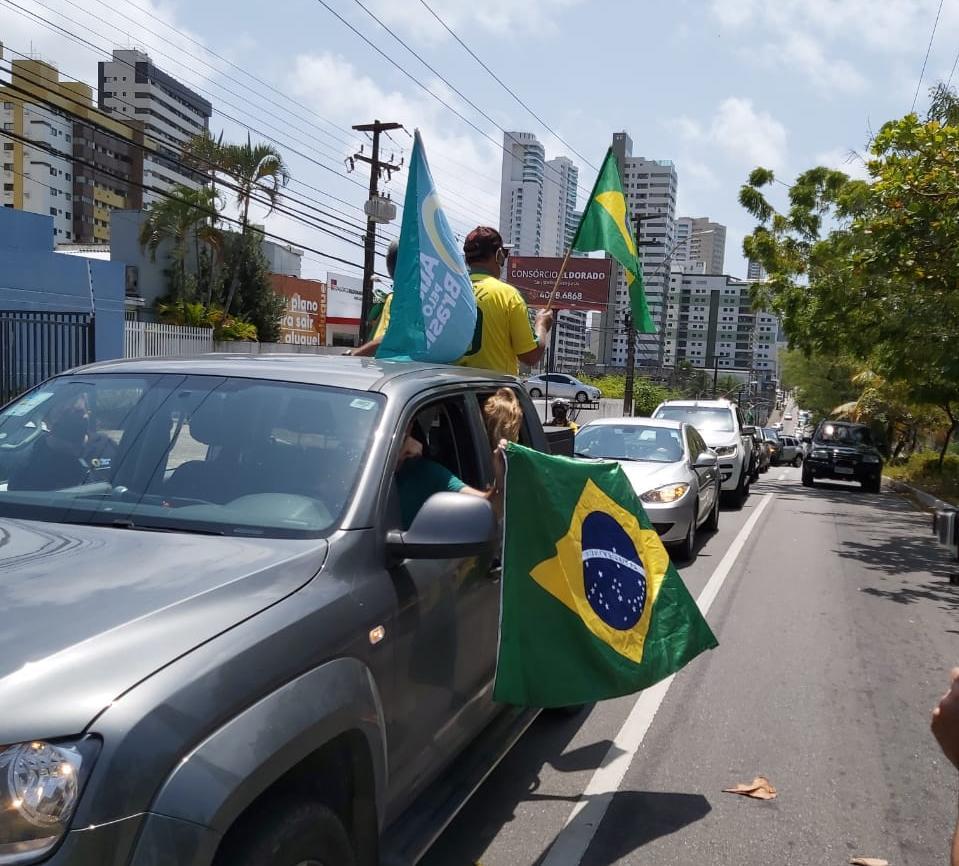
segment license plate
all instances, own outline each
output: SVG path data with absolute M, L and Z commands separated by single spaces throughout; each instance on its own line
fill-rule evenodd
M 837 474 L 851 475 L 854 474 L 854 470 L 852 467 L 840 466 L 836 466 L 835 470 Z

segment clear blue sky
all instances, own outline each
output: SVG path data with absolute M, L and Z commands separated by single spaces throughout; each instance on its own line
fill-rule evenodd
M 675 161 L 679 177 L 679 215 L 706 216 L 728 225 L 727 270 L 742 276 L 741 240 L 752 224 L 737 202 L 738 187 L 755 164 L 771 167 L 784 179 L 820 162 L 860 173 L 861 163 L 846 161 L 850 151 L 862 151 L 872 129 L 910 110 L 940 0 L 675 0 L 665 3 L 600 0 L 428 0 L 432 7 L 559 136 L 597 167 L 616 129 L 630 132 L 636 154 Z M 121 45 L 146 49 L 159 67 L 200 89 L 217 107 L 212 126 L 230 137 L 274 137 L 286 155 L 296 181 L 290 194 L 328 209 L 358 232 L 368 176 L 362 166 L 347 180 L 342 159 L 364 140 L 348 127 L 378 117 L 421 129 L 442 200 L 456 232 L 497 220 L 502 132 L 494 125 L 538 133 L 550 157 L 566 153 L 581 167 L 581 186 L 589 188 L 596 173 L 523 109 L 443 30 L 419 0 L 366 0 L 362 1 L 450 83 L 444 83 L 370 18 L 354 0 L 325 0 L 331 7 L 490 138 L 468 125 L 379 55 L 316 0 L 167 2 L 102 0 L 16 0 L 20 6 L 57 23 L 107 51 Z M 33 51 L 60 66 L 62 74 L 95 83 L 98 52 L 0 4 L 0 38 L 14 51 Z M 922 109 L 929 83 L 949 77 L 959 50 L 959 3 L 946 2 L 918 98 Z M 275 214 L 267 228 L 305 245 L 360 263 L 363 254 L 356 246 Z M 303 274 L 322 277 L 328 270 L 351 271 L 308 254 Z M 401 131 L 384 145 L 399 158 L 410 150 L 411 139 Z M 405 182 L 402 173 L 387 187 L 401 201 Z M 207 53 L 190 38 L 236 64 L 243 72 Z M 296 100 L 279 98 L 266 84 Z M 62 16 L 83 22 L 82 30 Z

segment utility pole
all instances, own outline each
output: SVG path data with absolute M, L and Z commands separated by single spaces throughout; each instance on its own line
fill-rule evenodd
M 625 387 L 623 409 L 624 416 L 631 417 L 633 410 L 633 396 L 635 369 L 635 332 L 633 325 L 631 312 L 626 312 L 624 319 L 627 335 L 627 353 Z
M 633 325 L 631 310 L 625 314 L 624 318 L 627 340 L 627 353 L 625 387 L 623 410 L 624 416 L 630 417 L 633 412 L 633 394 L 635 374 L 635 361 L 636 335 Z M 635 241 L 638 253 L 639 247 L 657 245 L 657 241 L 642 242 L 641 237 L 641 225 L 643 221 L 662 217 L 661 213 L 642 215 L 638 214 L 634 217 L 635 227 Z M 641 269 L 643 264 L 642 259 L 638 259 Z
M 368 217 L 366 234 L 364 240 L 364 271 L 360 323 L 360 344 L 369 339 L 366 333 L 367 321 L 372 305 L 372 293 L 375 264 L 375 236 L 377 222 L 388 222 L 395 214 L 395 206 L 392 206 L 392 215 L 387 215 L 379 206 L 378 183 L 384 170 L 389 178 L 392 173 L 400 170 L 401 165 L 379 159 L 380 133 L 403 128 L 401 123 L 381 123 L 378 119 L 371 123 L 354 125 L 351 129 L 372 134 L 372 149 L 370 157 L 365 155 L 362 149 L 347 160 L 352 168 L 356 159 L 370 165 L 369 199 L 364 209 Z

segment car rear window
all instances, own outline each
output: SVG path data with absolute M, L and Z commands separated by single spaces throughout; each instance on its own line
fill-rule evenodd
M 335 526 L 356 485 L 382 406 L 382 397 L 364 392 L 294 383 L 210 376 L 97 374 L 58 377 L 10 405 L 0 413 L 0 515 L 58 522 L 78 522 L 144 528 L 280 537 L 316 536 Z
M 690 424 L 700 431 L 725 432 L 733 432 L 735 428 L 732 410 L 724 407 L 700 407 L 665 405 L 657 410 L 654 417 L 660 419 L 683 421 Z

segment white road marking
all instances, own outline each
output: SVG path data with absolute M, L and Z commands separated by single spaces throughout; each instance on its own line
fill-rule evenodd
M 606 754 L 549 850 L 542 866 L 579 866 L 608 808 L 654 719 L 674 679 L 673 675 L 641 693 Z M 774 496 L 770 494 L 764 497 L 735 538 L 697 599 L 697 603 L 703 615 L 707 614 L 743 548 Z

